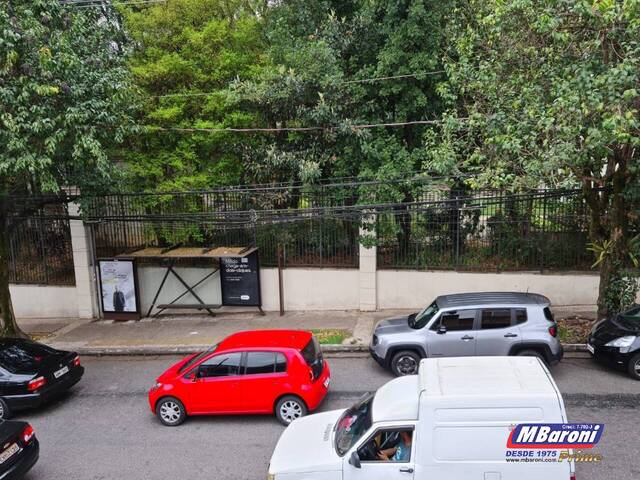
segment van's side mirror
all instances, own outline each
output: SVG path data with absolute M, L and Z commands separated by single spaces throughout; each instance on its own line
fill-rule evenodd
M 357 451 L 353 451 L 349 459 L 348 463 L 356 468 L 361 468 L 361 461 Z
M 446 326 L 442 325 L 440 325 L 437 331 L 438 334 L 444 334 L 448 331 L 447 330 Z

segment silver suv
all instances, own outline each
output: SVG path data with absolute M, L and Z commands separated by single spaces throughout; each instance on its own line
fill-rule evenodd
M 435 301 L 418 313 L 384 320 L 376 325 L 370 347 L 370 353 L 384 368 L 390 368 L 396 376 L 416 374 L 420 358 L 462 356 L 499 356 L 512 355 L 537 356 L 549 364 L 559 362 L 563 355 L 563 347 L 557 338 L 557 327 L 550 309 L 550 299 L 538 294 L 510 292 L 484 292 L 447 295 L 437 297 Z

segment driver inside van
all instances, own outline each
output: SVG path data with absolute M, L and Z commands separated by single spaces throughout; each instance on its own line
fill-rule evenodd
M 377 453 L 378 459 L 384 461 L 403 462 L 407 462 L 410 458 L 412 439 L 412 431 L 399 431 L 399 442 L 393 447 L 381 450 Z

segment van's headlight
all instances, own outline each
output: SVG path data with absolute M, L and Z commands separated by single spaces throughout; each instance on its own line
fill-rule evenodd
M 615 339 L 604 345 L 610 347 L 614 347 L 619 348 L 621 353 L 628 353 L 629 347 L 633 344 L 637 337 L 635 336 L 624 336 Z

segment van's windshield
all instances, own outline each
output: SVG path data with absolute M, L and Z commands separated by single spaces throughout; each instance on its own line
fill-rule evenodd
M 335 445 L 336 451 L 340 456 L 344 456 L 349 450 L 362 436 L 371 426 L 371 406 L 373 402 L 374 394 L 369 394 L 360 400 L 352 407 L 345 411 L 336 424 L 335 431 Z
M 439 309 L 435 301 L 433 303 L 426 307 L 421 311 L 417 314 L 409 316 L 409 327 L 416 329 L 421 329 L 438 313 Z

